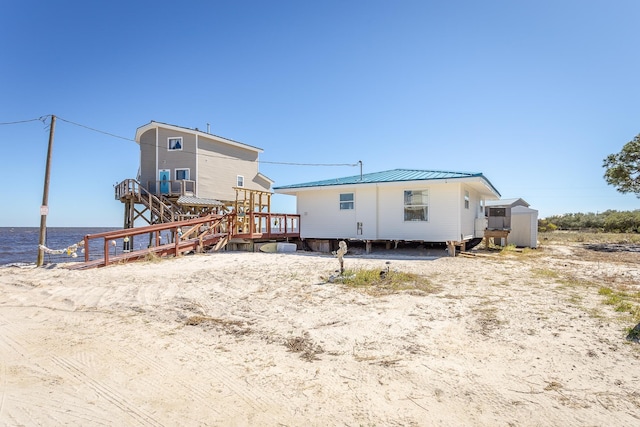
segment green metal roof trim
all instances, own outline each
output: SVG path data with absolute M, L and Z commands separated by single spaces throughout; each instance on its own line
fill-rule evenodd
M 273 190 L 332 186 L 380 183 L 402 182 L 409 181 L 446 180 L 446 179 L 481 178 L 496 194 L 500 195 L 500 193 L 482 173 L 474 173 L 426 170 L 398 169 L 385 171 L 352 176 L 290 185 L 273 187 Z

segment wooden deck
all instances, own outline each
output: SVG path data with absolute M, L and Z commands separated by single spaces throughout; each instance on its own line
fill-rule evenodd
M 281 240 L 299 237 L 300 215 L 256 212 L 249 212 L 247 220 L 238 222 L 235 213 L 223 215 L 211 214 L 203 217 L 180 221 L 176 221 L 141 227 L 129 228 L 84 236 L 84 262 L 70 264 L 69 269 L 84 269 L 102 267 L 115 263 L 131 262 L 151 257 L 177 256 L 192 251 L 198 252 L 206 249 L 221 250 L 233 238 L 260 240 L 268 239 Z M 118 241 L 133 239 L 136 236 L 150 236 L 150 247 L 137 250 L 123 251 L 116 255 L 110 253 L 111 247 Z M 104 258 L 91 259 L 92 242 L 100 244 Z M 174 241 L 170 243 L 162 243 L 162 232 L 170 233 Z M 242 229 L 238 224 L 244 224 Z

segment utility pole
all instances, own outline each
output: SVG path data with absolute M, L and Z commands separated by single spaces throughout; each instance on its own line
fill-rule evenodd
M 42 205 L 40 209 L 41 216 L 39 240 L 39 245 L 44 245 L 46 241 L 46 220 L 48 213 L 48 197 L 52 151 L 54 135 L 56 116 L 52 115 L 51 117 L 50 130 L 46 163 L 43 194 Z M 43 249 L 39 247 L 38 249 L 37 266 L 39 267 L 43 265 L 44 261 L 44 253 Z

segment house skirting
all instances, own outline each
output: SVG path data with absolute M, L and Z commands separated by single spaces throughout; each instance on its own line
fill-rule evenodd
M 298 246 L 305 250 L 324 253 L 330 253 L 336 251 L 341 240 L 343 240 L 347 243 L 350 253 L 353 253 L 355 248 L 357 248 L 368 254 L 373 252 L 377 249 L 382 250 L 407 249 L 417 249 L 443 251 L 446 249 L 449 242 L 430 242 L 419 240 L 380 240 L 352 239 L 332 239 L 310 238 L 304 238 Z M 451 242 L 456 246 L 464 245 L 469 240 L 467 239 L 460 242 Z M 449 250 L 450 255 L 456 254 L 454 250 Z

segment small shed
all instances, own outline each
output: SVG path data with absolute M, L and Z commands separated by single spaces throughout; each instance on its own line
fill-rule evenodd
M 529 208 L 529 203 L 520 198 L 514 198 L 489 201 L 486 202 L 487 230 L 509 230 L 508 243 L 513 244 L 519 247 L 524 247 L 537 248 L 537 227 L 538 211 L 533 209 Z
M 512 243 L 519 247 L 537 248 L 538 232 L 538 211 L 524 206 L 516 206 L 511 209 L 512 221 L 511 220 L 512 228 L 510 236 L 510 243 Z

